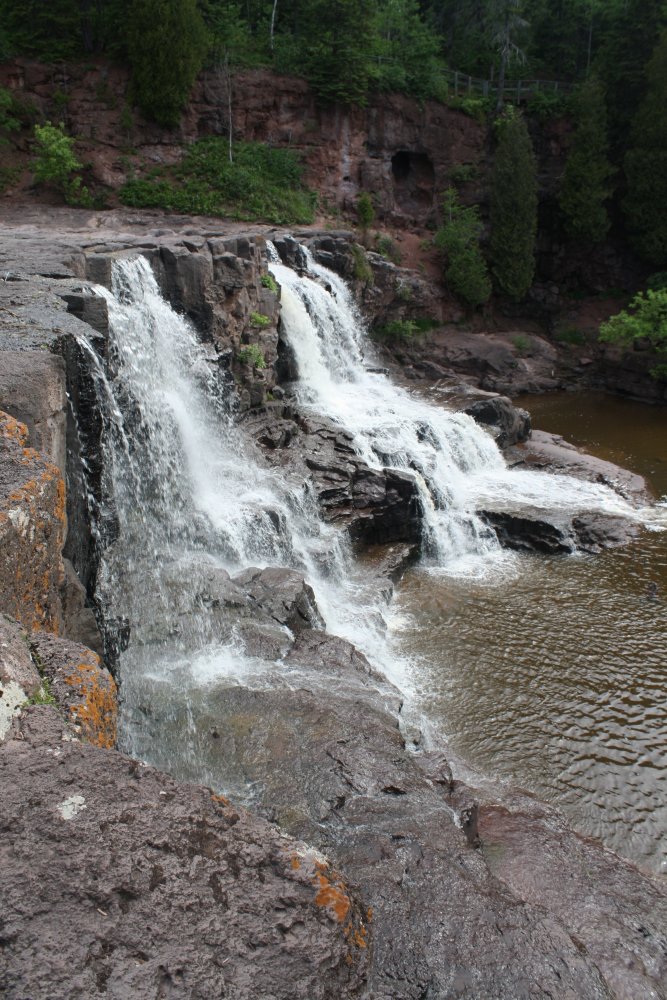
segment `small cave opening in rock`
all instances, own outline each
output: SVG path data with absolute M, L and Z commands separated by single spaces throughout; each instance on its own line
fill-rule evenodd
M 391 166 L 394 185 L 394 195 L 396 206 L 403 211 L 409 214 L 414 214 L 431 208 L 433 203 L 435 179 L 435 173 L 432 161 L 427 154 L 405 150 L 399 150 L 392 155 Z

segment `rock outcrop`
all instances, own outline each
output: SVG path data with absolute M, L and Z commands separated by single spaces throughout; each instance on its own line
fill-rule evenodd
M 350 435 L 331 421 L 301 412 L 293 403 L 273 402 L 248 414 L 243 425 L 263 449 L 268 460 L 300 476 L 309 483 L 324 515 L 328 520 L 346 528 L 352 540 L 365 545 L 400 542 L 419 543 L 421 536 L 421 516 L 416 485 L 411 475 L 396 470 L 370 468 L 356 452 Z
M 0 828 L 3 845 L 0 974 L 0 991 L 7 1000 L 90 1000 L 97 997 L 149 1000 L 167 996 L 187 1000 L 233 997 L 237 1000 L 331 1000 L 358 995 L 368 966 L 368 927 L 373 918 L 339 873 L 317 852 L 204 788 L 185 785 L 116 752 L 97 748 L 76 740 L 51 707 L 27 708 L 0 752 Z

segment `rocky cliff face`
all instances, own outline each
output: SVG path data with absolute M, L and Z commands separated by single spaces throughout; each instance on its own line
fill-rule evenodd
M 353 210 L 359 190 L 373 191 L 380 211 L 387 221 L 423 225 L 434 218 L 437 199 L 448 183 L 450 169 L 458 164 L 478 164 L 485 152 L 485 130 L 468 117 L 434 102 L 419 103 L 399 95 L 385 96 L 363 109 L 319 108 L 305 80 L 279 76 L 263 69 L 235 74 L 233 86 L 233 132 L 238 138 L 294 148 L 303 154 L 307 181 L 333 209 Z M 144 162 L 160 165 L 180 159 L 181 145 L 206 135 L 227 134 L 227 84 L 222 74 L 203 73 L 197 82 L 177 131 L 165 131 L 131 113 L 128 102 L 129 77 L 125 70 L 107 65 L 45 66 L 22 59 L 0 68 L 0 84 L 29 99 L 47 117 L 65 121 L 70 132 L 82 138 L 96 180 L 115 189 L 127 178 L 129 170 Z

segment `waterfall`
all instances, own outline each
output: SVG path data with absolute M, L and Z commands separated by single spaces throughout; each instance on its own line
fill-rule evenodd
M 355 565 L 345 534 L 322 521 L 314 499 L 306 484 L 268 466 L 235 422 L 229 386 L 217 364 L 215 350 L 201 343 L 192 325 L 163 300 L 148 262 L 142 258 L 114 262 L 112 292 L 104 291 L 110 313 L 106 371 L 96 371 L 104 422 L 105 491 L 113 500 L 117 522 L 116 538 L 102 553 L 96 592 L 107 621 L 123 623 L 130 635 L 129 647 L 120 656 L 123 747 L 134 755 L 158 762 L 146 724 L 145 709 L 155 698 L 188 700 L 187 692 L 213 681 L 243 679 L 249 685 L 284 683 L 261 658 L 247 655 L 242 635 L 221 618 L 215 595 L 230 575 L 251 567 L 284 566 L 300 570 L 315 590 L 318 608 L 329 631 L 349 639 L 399 684 L 403 679 L 401 665 L 390 661 L 385 646 L 382 598 L 371 578 Z
M 281 264 L 274 247 L 269 247 L 270 268 L 282 290 L 282 329 L 297 362 L 299 377 L 295 390 L 300 406 L 331 418 L 352 435 L 356 449 L 372 467 L 386 466 L 412 472 L 418 484 L 425 525 L 425 549 L 429 564 L 453 575 L 486 575 L 508 557 L 500 548 L 495 535 L 475 512 L 486 509 L 537 513 L 556 510 L 573 514 L 590 511 L 636 518 L 638 513 L 611 489 L 568 477 L 508 468 L 493 439 L 465 413 L 449 412 L 396 385 L 373 364 L 372 347 L 347 285 L 340 277 L 321 265 L 305 250 L 308 274 L 301 275 Z
M 312 587 L 328 631 L 348 639 L 407 694 L 410 690 L 409 667 L 392 653 L 383 616 L 385 598 L 371 573 L 353 559 L 345 534 L 323 521 L 307 483 L 270 466 L 235 422 L 229 383 L 218 365 L 215 350 L 201 343 L 192 325 L 162 298 L 148 262 L 140 258 L 114 262 L 112 292 L 106 292 L 110 328 L 105 371 L 97 360 L 95 374 L 104 415 L 104 493 L 112 499 L 115 519 L 111 542 L 102 553 L 97 584 L 98 599 L 108 621 L 121 623 L 130 642 L 120 655 L 122 749 L 151 762 L 199 780 L 213 780 L 198 759 L 198 713 L 211 686 L 243 684 L 247 688 L 328 684 L 325 676 L 303 675 L 280 664 L 281 654 L 252 653 L 233 610 L 221 613 L 232 575 L 256 567 L 282 566 L 300 570 Z M 275 261 L 270 265 L 282 288 L 282 323 L 302 376 L 295 389 L 300 405 L 337 422 L 349 432 L 360 455 L 373 467 L 389 466 L 412 473 L 419 486 L 424 517 L 426 554 L 431 565 L 456 574 L 484 573 L 504 559 L 495 536 L 476 514 L 481 502 L 630 512 L 630 508 L 610 490 L 561 477 L 509 471 L 491 438 L 466 415 L 447 412 L 402 389 L 366 365 L 363 354 L 370 349 L 348 289 L 340 278 L 309 260 L 309 274 L 302 277 Z

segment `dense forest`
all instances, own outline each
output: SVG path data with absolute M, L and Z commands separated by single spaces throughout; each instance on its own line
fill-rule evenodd
M 0 0 L 0 60 L 23 55 L 49 62 L 102 57 L 129 65 L 132 75 L 131 101 L 147 116 L 166 127 L 176 123 L 194 81 L 201 69 L 222 71 L 231 80 L 234 73 L 251 66 L 306 77 L 320 103 L 364 104 L 384 92 L 403 92 L 419 100 L 445 100 L 489 123 L 495 161 L 490 191 L 491 238 L 487 263 L 479 256 L 480 223 L 475 211 L 458 203 L 454 189 L 444 193 L 444 230 L 439 233 L 439 244 L 449 262 L 453 285 L 472 306 L 487 298 L 490 277 L 494 287 L 519 300 L 531 284 L 536 210 L 535 162 L 525 115 L 503 102 L 504 88 L 514 80 L 544 82 L 538 97 L 528 104 L 528 118 L 567 113 L 574 127 L 568 159 L 558 192 L 561 227 L 567 238 L 589 246 L 604 242 L 614 225 L 651 270 L 667 269 L 667 0 Z M 127 197 L 143 198 L 135 204 L 157 204 L 190 211 L 216 211 L 210 197 L 198 207 L 183 186 L 135 183 Z M 195 176 L 201 202 L 202 174 L 222 171 L 225 151 L 207 145 L 191 154 L 184 168 Z M 452 73 L 469 74 L 485 85 L 463 97 L 452 92 Z M 69 141 L 55 132 L 41 138 L 52 145 Z M 287 161 L 281 164 L 275 187 L 283 186 Z M 512 261 L 507 261 L 506 246 L 515 247 Z M 81 200 L 81 190 L 69 190 L 69 196 Z M 291 214 L 306 220 L 308 209 Z

